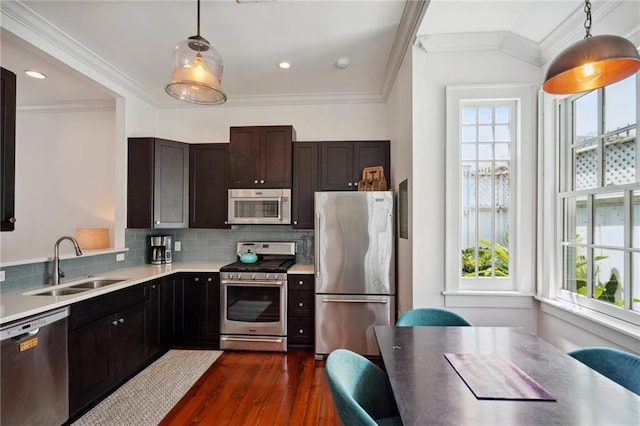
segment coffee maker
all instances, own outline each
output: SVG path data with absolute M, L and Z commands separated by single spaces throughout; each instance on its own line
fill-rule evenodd
M 165 235 L 161 236 L 150 236 L 150 258 L 149 262 L 156 265 L 163 264 L 167 264 L 172 262 L 172 237 L 170 236 Z

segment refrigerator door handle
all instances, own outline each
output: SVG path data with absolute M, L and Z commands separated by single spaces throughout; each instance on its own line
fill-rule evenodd
M 321 262 L 320 255 L 321 251 L 320 247 L 322 243 L 322 233 L 320 229 L 320 213 L 316 213 L 315 222 L 316 220 L 315 227 L 315 233 L 317 240 L 317 244 L 315 244 L 315 270 L 316 278 L 320 277 Z
M 386 298 L 380 299 L 354 299 L 334 298 L 330 298 L 326 297 L 321 299 L 323 303 L 337 303 L 335 302 L 342 303 L 373 303 L 386 304 L 390 301 Z

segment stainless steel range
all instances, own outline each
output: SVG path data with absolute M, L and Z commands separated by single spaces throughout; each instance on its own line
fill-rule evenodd
M 221 268 L 221 326 L 220 349 L 227 350 L 287 351 L 287 269 L 295 263 L 296 242 L 237 242 L 237 252 L 241 260 L 249 261 L 257 260 L 253 263 L 245 263 L 238 261 Z

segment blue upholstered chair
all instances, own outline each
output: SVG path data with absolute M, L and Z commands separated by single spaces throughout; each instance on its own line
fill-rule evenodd
M 401 425 L 401 421 L 388 378 L 386 373 L 366 358 L 360 355 L 345 349 L 336 349 L 329 354 L 326 361 L 325 369 L 334 403 L 337 409 L 342 424 L 346 426 Z
M 396 322 L 396 326 L 474 326 L 467 319 L 456 313 L 445 309 L 435 308 L 419 308 L 407 311 L 400 316 Z
M 640 395 L 640 356 L 612 348 L 602 347 L 588 347 L 569 352 L 568 354 L 589 367 L 619 384 L 636 394 Z

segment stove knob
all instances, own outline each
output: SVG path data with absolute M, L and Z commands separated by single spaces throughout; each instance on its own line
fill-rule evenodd
M 255 280 L 255 274 L 251 274 L 251 279 L 254 280 Z
M 266 274 L 265 277 L 266 280 L 270 279 L 270 274 Z

